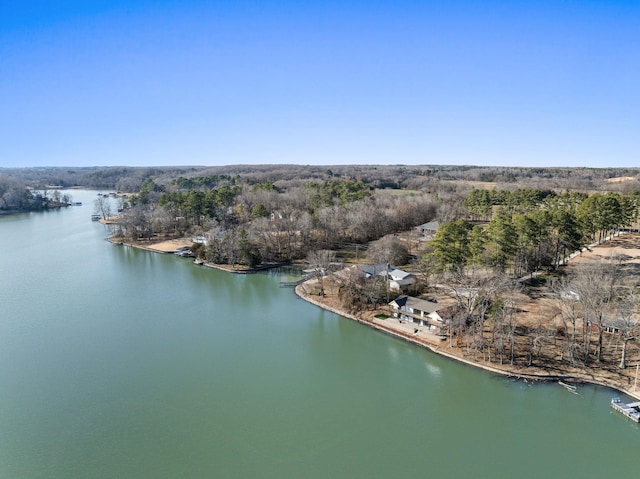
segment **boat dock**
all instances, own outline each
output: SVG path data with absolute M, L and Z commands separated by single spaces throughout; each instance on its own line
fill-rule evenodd
M 557 383 L 566 389 L 570 392 L 575 393 L 573 394 L 578 394 L 577 389 L 578 388 L 574 385 L 566 383 L 560 380 Z
M 611 401 L 611 407 L 636 423 L 640 423 L 640 402 L 626 403 L 621 402 L 620 398 L 615 397 Z
M 296 281 L 281 281 L 279 284 L 280 287 L 295 287 L 300 284 L 306 280 L 306 278 L 303 278 Z

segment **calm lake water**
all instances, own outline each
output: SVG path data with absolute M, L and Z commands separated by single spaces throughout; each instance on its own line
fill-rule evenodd
M 581 386 L 577 396 L 554 384 L 530 386 L 465 366 L 321 310 L 295 297 L 292 289 L 280 288 L 277 272 L 240 276 L 196 266 L 186 259 L 108 244 L 106 227 L 90 221 L 96 192 L 74 191 L 72 196 L 84 206 L 57 211 L 0 218 L 0 478 L 390 478 L 436 477 L 441 478 L 639 477 L 640 427 L 610 410 L 611 390 Z

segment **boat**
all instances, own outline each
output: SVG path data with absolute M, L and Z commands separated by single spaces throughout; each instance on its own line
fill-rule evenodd
M 99 221 L 101 218 L 101 216 L 99 215 L 91 215 L 91 220 L 94 221 Z
M 562 381 L 558 381 L 558 384 L 562 386 L 566 389 L 570 391 L 575 393 L 577 391 L 577 387 L 574 385 L 569 384 L 565 383 Z
M 611 407 L 636 423 L 640 423 L 640 402 L 623 403 L 619 397 L 614 397 L 611 401 Z

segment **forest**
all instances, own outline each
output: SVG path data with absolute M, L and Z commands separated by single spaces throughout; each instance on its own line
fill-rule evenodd
M 27 183 L 18 179 L 0 174 L 0 214 L 10 214 L 33 211 L 39 211 L 47 209 L 71 206 L 72 195 L 67 192 L 61 192 L 60 189 L 55 189 L 44 187 L 36 190 L 29 187 Z
M 606 182 L 609 177 L 603 170 L 599 176 L 579 174 L 562 180 L 552 177 L 557 187 L 528 188 L 529 170 L 521 170 L 518 182 L 491 183 L 481 180 L 455 178 L 455 170 L 447 172 L 449 179 L 434 179 L 429 170 L 418 170 L 414 178 L 402 177 L 403 168 L 358 168 L 294 169 L 287 174 L 277 169 L 247 168 L 205 175 L 146 177 L 122 214 L 115 233 L 133 239 L 151 239 L 160 235 L 193 235 L 207 237 L 208 248 L 201 253 L 206 261 L 254 266 L 264 262 L 285 262 L 305 258 L 311 250 L 341 250 L 350 245 L 358 244 L 365 248 L 372 242 L 391 234 L 398 234 L 435 219 L 442 225 L 426 252 L 413 252 L 414 260 L 435 271 L 480 266 L 519 276 L 541 269 L 553 269 L 570 253 L 615 231 L 635 225 L 638 216 L 639 194 L 633 187 L 638 181 Z M 475 173 L 471 178 L 515 177 L 513 169 Z M 589 188 L 571 186 L 589 182 Z M 417 185 L 420 177 L 426 182 Z
M 640 169 L 516 168 L 456 166 L 361 166 L 243 165 L 218 167 L 0 169 L 0 209 L 22 210 L 47 198 L 61 198 L 58 188 L 81 187 L 117 190 L 119 197 L 117 209 L 104 195 L 96 198 L 96 213 L 109 221 L 113 236 L 138 245 L 170 238 L 197 237 L 205 239 L 192 245 L 193 253 L 203 262 L 243 269 L 302 261 L 319 279 L 321 297 L 325 295 L 323 278 L 344 263 L 384 263 L 402 267 L 419 277 L 410 294 L 434 297 L 442 294 L 444 284 L 452 305 L 442 311 L 448 345 L 475 359 L 530 366 L 555 361 L 572 366 L 603 362 L 626 368 L 628 349 L 638 331 L 634 276 L 623 275 L 624 265 L 620 258 L 570 272 L 562 268 L 571 254 L 623 231 L 637 230 L 640 201 Z M 389 291 L 385 281 L 375 277 L 341 284 L 337 295 L 343 309 L 350 312 L 377 311 L 388 303 Z M 523 321 L 523 294 L 531 298 L 542 285 L 551 301 L 546 315 Z M 415 228 L 426 223 L 439 225 L 431 237 L 421 237 Z M 607 349 L 604 334 L 613 328 L 620 334 Z
M 565 256 L 614 230 L 631 227 L 637 220 L 639 191 L 637 177 L 639 169 L 508 168 L 457 166 L 342 166 L 263 165 L 255 166 L 132 168 L 126 167 L 0 169 L 0 210 L 38 209 L 49 199 L 62 200 L 58 188 L 78 187 L 112 189 L 129 194 L 119 205 L 119 219 L 113 225 L 115 235 L 137 240 L 189 235 L 207 237 L 208 249 L 200 252 L 207 261 L 252 266 L 303 259 L 312 250 L 340 250 L 356 244 L 366 248 L 369 243 L 436 219 L 442 226 L 426 251 L 412 251 L 413 260 L 434 271 L 483 266 L 520 276 L 542 268 L 553 269 Z M 104 217 L 112 215 L 108 202 L 101 202 L 96 212 Z
M 410 292 L 417 295 L 438 295 L 438 285 L 444 284 L 455 305 L 442 312 L 448 324 L 443 330 L 451 348 L 458 348 L 468 356 L 502 364 L 534 366 L 558 360 L 571 366 L 610 363 L 626 368 L 627 345 L 637 331 L 634 288 L 624 281 L 619 261 L 586 267 L 570 276 L 559 270 L 569 255 L 621 231 L 637 229 L 640 194 L 636 177 L 613 177 L 604 172 L 585 178 L 583 170 L 578 177 L 536 179 L 541 188 L 530 186 L 526 169 L 512 182 L 514 171 L 479 175 L 482 180 L 462 179 L 449 172 L 448 179 L 435 179 L 429 174 L 401 177 L 396 169 L 333 169 L 296 171 L 281 175 L 265 170 L 226 171 L 203 175 L 145 178 L 114 225 L 114 234 L 138 241 L 164 237 L 192 235 L 206 238 L 206 244 L 194 244 L 194 254 L 207 263 L 253 268 L 261 265 L 303 261 L 320 279 L 320 295 L 324 297 L 323 278 L 340 264 L 358 262 L 395 264 L 416 273 L 420 280 Z M 386 283 L 380 277 L 341 283 L 338 294 L 342 309 L 353 312 L 384 309 L 390 296 Z M 553 319 L 526 321 L 517 315 L 524 290 L 543 283 L 552 294 Z M 416 226 L 433 221 L 440 225 L 433 239 L 414 242 Z M 604 347 L 604 337 L 613 317 L 620 333 L 614 346 Z M 540 271 L 547 273 L 525 284 L 513 280 Z M 500 183 L 485 180 L 505 175 L 511 180 Z

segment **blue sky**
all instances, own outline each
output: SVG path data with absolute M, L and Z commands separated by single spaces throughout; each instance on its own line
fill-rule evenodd
M 279 163 L 310 164 L 451 164 L 529 166 L 640 166 L 640 2 L 635 1 L 373 1 L 189 1 L 99 0 L 18 1 L 0 0 L 0 166 L 197 165 Z

